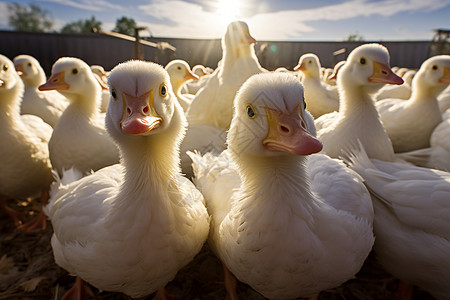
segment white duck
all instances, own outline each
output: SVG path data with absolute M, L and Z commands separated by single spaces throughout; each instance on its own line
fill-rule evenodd
M 223 57 L 220 65 L 211 76 L 205 86 L 200 90 L 196 94 L 187 113 L 188 123 L 197 123 L 213 125 L 224 129 L 228 129 L 232 118 L 233 99 L 237 91 L 241 86 L 251 75 L 266 71 L 260 65 L 256 56 L 254 48 L 255 39 L 250 35 L 248 26 L 245 22 L 237 21 L 229 24 L 226 32 L 222 40 L 222 45 Z
M 425 148 L 430 146 L 430 137 L 434 129 L 442 120 L 442 115 L 438 103 L 437 97 L 447 86 L 450 82 L 450 55 L 438 55 L 430 58 L 423 62 L 412 83 L 412 96 L 406 101 L 402 99 L 386 99 L 376 102 L 376 107 L 379 112 L 381 120 L 392 142 L 395 152 L 405 152 Z
M 61 174 L 63 169 L 68 169 L 74 167 L 82 173 L 86 173 L 119 162 L 119 154 L 116 146 L 106 132 L 104 115 L 100 114 L 98 105 L 101 91 L 100 86 L 94 77 L 90 67 L 79 58 L 63 57 L 56 61 L 52 68 L 52 75 L 45 84 L 40 86 L 39 90 L 57 90 L 69 99 L 70 104 L 61 116 L 56 125 L 49 143 L 50 158 L 53 167 Z
M 192 69 L 192 73 L 196 74 L 199 78 L 204 76 L 210 74 L 210 73 L 205 66 L 201 65 L 195 65 Z
M 100 111 L 102 112 L 106 112 L 110 96 L 109 91 L 107 84 L 107 77 L 109 73 L 105 71 L 103 67 L 99 65 L 91 65 L 90 67 L 94 75 L 94 76 L 100 85 L 102 89 L 101 97 L 100 102 Z
M 389 52 L 384 46 L 377 44 L 364 44 L 354 49 L 347 58 L 346 62 L 339 71 L 337 80 L 340 96 L 340 105 L 339 112 L 326 114 L 315 120 L 317 128 L 317 135 L 323 144 L 323 152 L 332 157 L 339 157 L 343 155 L 342 150 L 355 143 L 357 139 L 361 141 L 368 152 L 369 157 L 390 161 L 395 160 L 395 155 L 389 138 L 379 118 L 372 96 L 384 83 L 400 84 L 404 81 L 392 72 L 389 66 Z
M 404 83 L 400 85 L 385 85 L 379 90 L 375 96 L 375 98 L 377 101 L 390 98 L 404 99 L 405 100 L 411 98 L 412 88 L 412 80 L 417 72 L 416 70 L 408 70 L 402 77 Z
M 440 109 L 443 114 L 450 108 L 450 85 L 448 85 L 446 89 L 443 91 L 442 91 L 438 97 L 438 102 Z
M 198 80 L 200 76 L 198 76 L 192 72 L 188 63 L 184 60 L 176 59 L 178 60 L 173 60 L 168 63 L 165 67 L 166 71 L 168 72 L 170 77 L 173 90 L 185 113 L 189 107 L 193 97 L 193 95 L 189 94 L 182 94 L 181 91 L 182 86 L 189 80 Z
M 17 72 L 18 72 L 25 85 L 25 89 L 21 106 L 21 114 L 33 114 L 43 119 L 48 124 L 54 127 L 58 119 L 68 105 L 67 99 L 62 95 L 56 91 L 48 92 L 42 92 L 38 90 L 39 86 L 46 82 L 46 75 L 38 60 L 29 55 L 18 55 L 13 60 Z
M 199 80 L 190 80 L 184 85 L 183 86 L 181 92 L 187 94 L 191 94 L 195 95 L 201 88 L 205 86 L 214 70 L 209 71 L 207 68 L 201 65 L 196 65 L 192 68 L 192 72 L 198 76 L 199 76 Z
M 450 108 L 443 116 L 443 121 L 436 126 L 431 135 L 430 142 L 430 147 L 397 154 L 398 157 L 419 166 L 442 170 L 450 172 L 450 139 L 448 138 L 450 135 Z
M 46 208 L 54 229 L 52 245 L 56 263 L 71 273 L 80 277 L 101 290 L 122 292 L 134 298 L 148 295 L 159 289 L 164 290 L 164 286 L 175 277 L 178 270 L 190 262 L 199 251 L 207 238 L 209 227 L 209 217 L 201 194 L 194 185 L 180 174 L 179 146 L 187 124 L 183 111 L 171 89 L 169 76 L 163 68 L 153 63 L 141 61 L 131 61 L 117 65 L 109 76 L 111 97 L 106 118 L 108 132 L 119 147 L 122 159 L 120 164 L 107 167 L 69 184 L 61 183 L 52 187 L 51 203 Z
M 339 98 L 337 92 L 327 88 L 321 78 L 320 69 L 321 68 L 319 58 L 314 53 L 308 53 L 301 56 L 298 65 L 293 69 L 296 71 L 301 71 L 303 74 L 301 81 L 305 89 L 305 98 L 309 112 L 310 111 L 314 118 L 317 118 L 324 114 L 339 110 Z
M 422 168 L 397 162 L 385 162 L 380 160 L 368 158 L 362 146 L 350 155 L 350 167 L 359 173 L 363 178 L 372 196 L 375 213 L 374 224 L 375 242 L 374 249 L 376 256 L 383 267 L 393 275 L 407 283 L 417 285 L 428 292 L 438 300 L 447 300 L 450 294 L 450 255 L 450 226 L 450 173 L 426 168 Z M 412 296 L 412 285 L 411 290 L 404 294 Z
M 346 167 L 343 162 L 321 154 L 309 155 L 321 151 L 321 144 L 312 134 L 314 130 L 313 118 L 305 109 L 302 85 L 295 76 L 279 72 L 255 75 L 244 84 L 236 98 L 234 105 L 235 112 L 227 139 L 228 149 L 218 157 L 208 154 L 202 157 L 191 153 L 194 161 L 195 182 L 204 195 L 212 219 L 209 240 L 213 250 L 228 269 L 238 278 L 268 298 L 292 298 L 314 295 L 325 289 L 337 286 L 350 279 L 357 273 L 371 250 L 374 239 L 372 231 L 373 210 L 370 197 L 359 176 Z M 235 292 L 227 286 L 232 299 L 237 299 Z
M 42 202 L 46 202 L 45 193 L 52 181 L 51 168 L 47 144 L 53 129 L 39 117 L 32 115 L 20 115 L 20 106 L 24 89 L 24 84 L 15 70 L 13 62 L 4 56 L 0 54 L 0 139 L 1 143 L 0 150 L 0 203 L 13 218 L 18 222 L 18 215 L 4 205 L 3 198 L 22 199 L 43 195 Z M 45 226 L 45 215 L 40 220 L 40 225 Z M 30 230 L 35 229 L 30 226 Z

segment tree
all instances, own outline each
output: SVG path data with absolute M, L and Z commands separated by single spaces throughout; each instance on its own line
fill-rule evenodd
M 364 41 L 363 35 L 362 37 L 357 31 L 357 33 L 351 34 L 343 41 L 347 41 L 352 42 L 355 41 Z
M 102 23 L 101 21 L 96 20 L 94 16 L 92 16 L 91 19 L 82 20 L 74 21 L 76 22 L 67 23 L 61 30 L 62 33 L 92 33 L 92 29 L 94 28 L 101 29 Z
M 13 3 L 8 5 L 9 15 L 9 25 L 15 30 L 20 31 L 24 31 L 41 32 L 50 31 L 53 27 L 53 20 L 49 12 L 40 8 L 40 7 L 34 4 L 30 4 L 29 7 L 21 4 Z
M 134 19 L 123 16 L 122 18 L 116 20 L 116 24 L 114 29 L 111 31 L 121 33 L 126 35 L 133 36 L 135 35 L 135 29 L 137 25 Z

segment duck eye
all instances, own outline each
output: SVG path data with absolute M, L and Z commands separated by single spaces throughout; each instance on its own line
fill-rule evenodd
M 30 63 L 28 63 L 28 66 L 31 67 L 33 65 Z
M 8 65 L 4 64 L 2 68 L 2 69 L 4 72 L 8 71 L 9 68 Z
M 117 100 L 117 96 L 115 88 L 112 88 L 110 92 L 112 97 L 116 100 Z
M 176 68 L 179 70 L 181 70 L 181 67 L 179 66 Z
M 306 109 L 307 105 L 306 106 L 306 102 L 303 98 L 303 109 L 307 110 Z
M 432 68 L 432 70 L 437 70 L 438 68 L 438 66 L 437 65 L 433 65 Z
M 78 74 L 78 69 L 74 68 L 73 70 L 72 68 L 72 74 L 74 74 L 74 75 Z
M 165 97 L 167 94 L 167 88 L 165 84 L 163 84 L 165 83 L 161 84 L 159 91 L 160 96 Z
M 253 108 L 249 103 L 246 108 L 247 114 L 249 117 L 250 118 L 252 119 L 256 117 L 256 113 L 255 113 Z
M 363 56 L 361 59 L 360 57 L 360 63 L 361 65 L 365 65 L 366 64 L 366 60 Z

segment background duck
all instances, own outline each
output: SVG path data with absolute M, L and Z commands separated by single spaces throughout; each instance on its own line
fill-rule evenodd
M 295 76 L 278 72 L 254 75 L 244 84 L 235 100 L 235 112 L 227 138 L 228 149 L 219 156 L 191 154 L 194 160 L 195 182 L 204 195 L 212 218 L 209 242 L 213 250 L 227 268 L 238 278 L 266 297 L 275 299 L 311 296 L 325 289 L 339 285 L 352 277 L 359 271 L 373 244 L 372 224 L 373 212 L 369 195 L 358 175 L 346 168 L 343 162 L 331 159 L 324 155 L 309 155 L 321 151 L 321 144 L 312 134 L 313 118 L 305 109 L 303 88 Z M 225 277 L 227 288 L 232 300 L 238 298 L 229 277 Z
M 338 112 L 326 114 L 315 120 L 317 128 L 317 136 L 323 144 L 323 152 L 332 157 L 339 157 L 345 154 L 341 151 L 355 143 L 357 139 L 361 141 L 370 157 L 388 161 L 396 160 L 391 142 L 380 120 L 379 114 L 374 105 L 373 95 L 384 84 L 402 84 L 403 80 L 392 72 L 389 66 L 389 54 L 387 49 L 379 44 L 364 44 L 354 49 L 349 55 L 345 64 L 339 69 L 337 81 L 340 97 L 340 107 Z
M 412 84 L 412 96 L 406 101 L 402 99 L 386 99 L 376 102 L 376 107 L 379 112 L 381 120 L 391 140 L 395 152 L 405 152 L 428 147 L 430 146 L 430 137 L 434 129 L 442 120 L 442 115 L 438 103 L 437 97 L 447 86 L 450 82 L 450 55 L 442 55 L 432 57 L 424 61 L 414 78 Z
M 450 214 L 446 213 L 450 210 L 450 173 L 406 164 L 399 162 L 387 162 L 369 158 L 360 144 L 348 155 L 350 167 L 356 171 L 363 177 L 372 197 L 375 213 L 374 224 L 375 242 L 374 249 L 377 259 L 386 270 L 407 284 L 417 285 L 431 294 L 437 299 L 447 299 L 450 292 L 450 259 L 448 255 L 450 248 L 450 232 L 449 228 Z M 398 293 L 403 296 L 410 296 L 402 299 L 412 299 L 412 286 L 403 284 Z
M 24 84 L 15 70 L 13 62 L 5 56 L 0 55 L 0 138 L 1 142 L 0 153 L 0 203 L 16 222 L 19 223 L 19 215 L 7 207 L 4 201 L 6 199 L 24 199 L 41 195 L 44 204 L 48 198 L 48 189 L 52 181 L 51 168 L 47 143 L 52 133 L 52 128 L 39 117 L 32 115 L 20 115 L 20 105 L 24 91 Z M 26 230 L 32 230 L 40 226 L 45 228 L 46 220 L 44 214 L 39 214 L 36 223 L 29 223 L 30 227 L 26 226 Z
M 190 262 L 200 250 L 207 237 L 209 226 L 209 217 L 205 207 L 203 197 L 193 184 L 180 174 L 178 148 L 187 124 L 183 111 L 172 91 L 168 73 L 160 66 L 149 62 L 131 61 L 117 65 L 111 72 L 109 79 L 111 97 L 106 118 L 108 132 L 120 148 L 121 164 L 109 166 L 79 180 L 66 184 L 60 181 L 52 187 L 51 202 L 46 208 L 54 229 L 52 247 L 57 264 L 71 273 L 80 277 L 101 290 L 122 292 L 134 298 L 146 296 L 158 290 L 162 300 L 166 298 L 165 285 L 174 278 L 178 270 Z
M 439 94 L 438 98 L 438 102 L 440 109 L 443 114 L 450 108 L 450 85 L 448 85 L 446 89 Z
M 443 121 L 436 126 L 431 135 L 430 140 L 430 147 L 397 154 L 399 158 L 407 161 L 419 166 L 442 170 L 450 172 L 450 141 L 447 136 L 450 136 L 450 108 L 443 116 Z
M 172 87 L 176 96 L 182 107 L 185 112 L 187 111 L 194 96 L 191 94 L 182 94 L 181 91 L 184 84 L 189 80 L 198 80 L 199 76 L 193 73 L 188 63 L 185 61 L 177 59 L 170 62 L 165 66 L 166 71 L 168 72 L 171 80 Z
M 403 99 L 405 100 L 411 98 L 412 88 L 412 80 L 417 72 L 416 70 L 408 70 L 402 77 L 404 83 L 400 85 L 385 85 L 376 93 L 375 98 L 377 101 L 390 98 Z
M 18 72 L 25 85 L 24 93 L 21 105 L 21 114 L 32 114 L 37 116 L 44 120 L 46 123 L 54 127 L 58 119 L 67 106 L 69 101 L 62 95 L 56 91 L 48 92 L 43 92 L 38 90 L 38 87 L 46 82 L 46 75 L 38 60 L 29 55 L 20 55 L 15 57 L 13 61 L 17 72 Z
M 228 129 L 232 116 L 233 99 L 237 91 L 241 86 L 251 75 L 266 71 L 260 65 L 255 53 L 254 46 L 256 40 L 250 35 L 248 25 L 244 22 L 240 21 L 236 21 L 229 24 L 226 32 L 222 40 L 222 60 L 219 66 L 211 76 L 203 88 L 197 92 L 187 113 L 188 123 L 199 123 L 212 125 L 224 129 Z
M 61 175 L 63 170 L 75 167 L 79 172 L 86 173 L 119 162 L 119 154 L 116 146 L 106 132 L 104 115 L 100 114 L 98 105 L 100 97 L 101 88 L 88 65 L 78 58 L 64 57 L 56 61 L 52 68 L 52 74 L 46 83 L 38 88 L 43 91 L 57 90 L 69 99 L 70 104 L 61 116 L 56 125 L 48 145 L 50 153 L 50 157 L 53 168 Z
M 301 81 L 305 89 L 305 99 L 309 110 L 313 117 L 317 118 L 324 114 L 339 110 L 339 97 L 337 91 L 330 88 L 332 87 L 327 88 L 321 78 L 320 67 L 321 69 L 319 58 L 314 53 L 308 53 L 301 56 L 298 64 L 294 69 L 295 71 L 299 71 L 303 73 Z

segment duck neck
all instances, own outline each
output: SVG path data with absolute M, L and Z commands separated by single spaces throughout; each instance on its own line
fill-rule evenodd
M 267 207 L 281 209 L 285 207 L 295 212 L 296 215 L 309 218 L 312 209 L 313 197 L 310 186 L 311 185 L 309 176 L 305 168 L 306 160 L 305 156 L 284 155 L 273 157 L 256 157 L 246 158 L 242 156 L 238 163 L 241 167 L 240 171 L 242 182 L 241 188 L 243 197 L 253 202 L 262 203 L 253 207 L 256 209 Z M 272 203 L 268 205 L 262 204 L 266 202 Z
M 180 94 L 181 90 L 181 89 L 184 83 L 184 81 L 177 80 L 173 80 L 172 82 L 171 80 L 172 87 L 174 94 L 178 97 L 181 93 Z
M 122 220 L 129 220 L 134 224 L 147 227 L 149 223 L 154 224 L 159 222 L 169 224 L 173 221 L 174 215 L 172 211 L 169 192 L 172 184 L 178 177 L 180 173 L 180 159 L 178 151 L 179 147 L 176 139 L 169 137 L 165 133 L 164 137 L 150 136 L 152 137 L 137 137 L 131 141 L 120 147 L 121 155 L 121 164 L 123 167 L 123 181 L 118 194 L 111 203 L 109 213 L 107 219 L 107 223 L 117 231 L 124 230 L 129 230 L 130 224 Z
M 82 93 L 71 93 L 63 92 L 62 94 L 68 98 L 70 102 L 70 104 L 63 113 L 66 114 L 79 114 L 85 116 L 89 119 L 95 119 L 99 116 L 100 110 L 99 106 L 101 95 L 101 90 L 100 86 L 97 86 L 86 84 Z
M 180 166 L 180 144 L 185 131 L 186 125 L 181 107 L 177 109 L 172 117 L 170 127 L 163 129 L 164 133 L 153 134 L 149 136 L 134 136 L 130 137 L 120 145 L 121 157 L 121 162 L 124 167 L 124 173 L 125 179 L 121 191 L 124 197 L 128 195 L 145 194 L 150 196 L 145 198 L 148 199 L 153 193 L 167 193 L 168 187 L 171 182 L 178 177 L 181 171 Z
M 0 120 L 3 126 L 10 124 L 14 124 L 20 117 L 20 106 L 22 97 L 24 92 L 24 88 L 22 83 L 18 83 L 16 87 L 6 91 L 3 91 L 0 96 L 0 100 L 2 107 L 0 110 Z M 7 101 L 3 100 L 6 99 Z M 16 100 L 19 99 L 21 100 Z
M 339 107 L 339 112 L 344 115 L 351 116 L 349 115 L 354 115 L 363 110 L 371 113 L 379 119 L 379 114 L 375 107 L 373 98 L 372 97 L 365 88 L 364 86 L 348 87 L 348 88 L 344 86 L 339 88 L 339 100 L 340 98 Z
M 236 61 L 240 58 L 244 58 L 246 57 L 251 58 L 255 58 L 255 61 L 257 61 L 255 52 L 253 44 L 242 44 L 233 47 L 229 45 L 224 46 L 223 62 L 222 66 L 221 71 L 222 76 L 230 71 L 233 67 Z
M 414 84 L 412 89 L 412 93 L 410 99 L 408 100 L 415 103 L 424 101 L 426 102 L 430 105 L 438 105 L 437 99 L 438 95 L 442 92 L 445 87 L 445 86 L 440 87 L 438 86 L 426 86 L 424 85 L 418 86 L 418 84 Z

